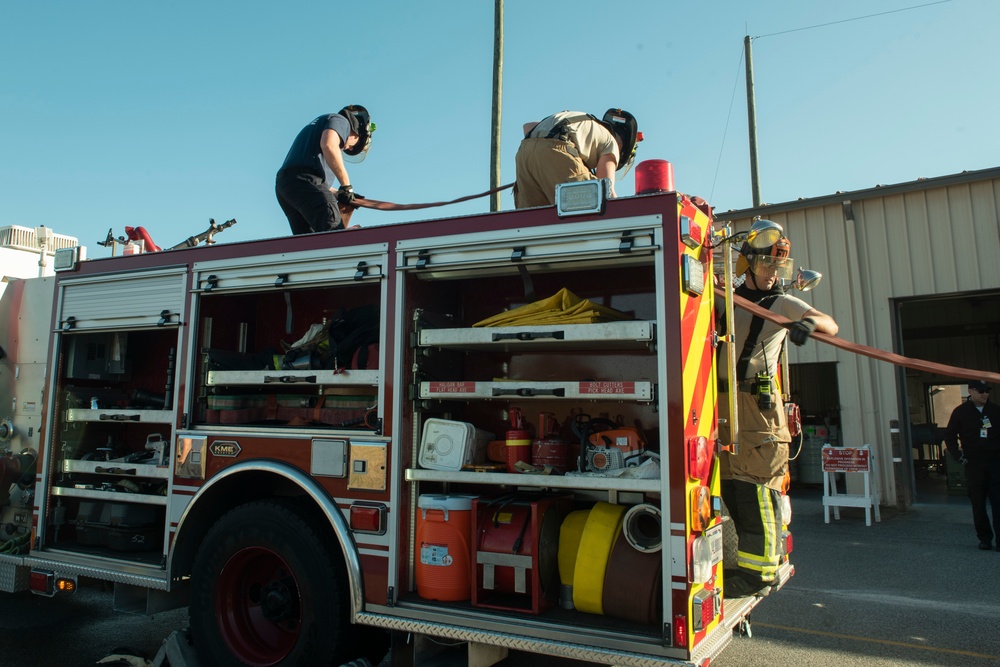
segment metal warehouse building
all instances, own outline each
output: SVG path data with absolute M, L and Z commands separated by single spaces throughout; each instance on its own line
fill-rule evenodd
M 837 319 L 842 339 L 909 357 L 976 370 L 1000 372 L 1000 167 L 735 211 L 716 212 L 717 226 L 729 222 L 736 231 L 747 229 L 755 216 L 770 219 L 782 225 L 791 241 L 794 265 L 822 272 L 822 284 L 801 298 Z M 926 467 L 940 461 L 940 434 L 953 408 L 965 397 L 967 380 L 905 368 L 812 341 L 801 347 L 790 346 L 791 401 L 800 404 L 810 437 L 794 466 L 799 481 L 819 483 L 822 479 L 818 448 L 823 441 L 849 446 L 871 445 L 878 464 L 877 482 L 883 504 L 905 506 L 920 494 L 920 479 L 927 474 Z M 899 436 L 895 444 L 890 427 L 898 420 Z

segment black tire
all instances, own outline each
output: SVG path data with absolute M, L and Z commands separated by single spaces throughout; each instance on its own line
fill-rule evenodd
M 192 641 L 203 663 L 215 667 L 317 665 L 338 665 L 351 656 L 349 633 L 349 595 L 343 558 L 327 544 L 313 526 L 291 502 L 268 500 L 244 504 L 223 515 L 206 534 L 194 561 L 190 618 Z

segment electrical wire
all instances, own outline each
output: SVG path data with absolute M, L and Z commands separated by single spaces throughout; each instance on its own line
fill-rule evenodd
M 709 199 L 710 202 L 714 200 L 714 192 L 716 185 L 723 155 L 725 143 L 731 118 L 737 88 L 739 81 L 741 71 L 743 67 L 744 50 L 741 46 L 738 66 L 729 108 L 725 125 L 714 177 Z
M 857 17 L 808 26 L 751 37 L 752 40 L 806 30 L 823 27 L 906 11 L 951 2 L 951 0 L 937 0 L 937 1 L 915 6 L 908 7 Z M 712 187 L 710 192 L 709 201 L 714 201 L 714 191 L 716 186 L 732 112 L 737 88 L 743 63 L 745 49 L 741 46 L 736 78 L 734 82 L 733 91 L 725 125 Z
M 754 39 L 779 35 L 833 25 L 865 19 L 915 9 L 946 3 L 952 0 L 936 0 L 938 1 L 920 5 L 908 7 L 857 17 L 799 28 L 761 35 L 756 37 L 751 37 Z

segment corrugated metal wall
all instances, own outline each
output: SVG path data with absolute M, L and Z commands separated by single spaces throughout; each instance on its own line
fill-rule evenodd
M 813 292 L 797 295 L 838 321 L 840 338 L 886 351 L 899 352 L 899 334 L 896 326 L 895 301 L 911 297 L 929 297 L 1000 288 L 1000 172 L 998 168 L 745 210 L 715 214 L 718 222 L 730 222 L 737 231 L 746 229 L 755 215 L 781 223 L 790 239 L 796 265 L 820 271 L 825 278 Z M 890 420 L 907 420 L 902 403 L 904 376 L 896 366 L 818 343 L 810 343 L 798 348 L 790 346 L 790 364 L 836 360 L 840 395 L 841 442 L 848 446 L 873 445 L 879 462 L 879 483 L 883 504 L 895 504 L 897 495 L 892 462 Z M 962 355 L 962 361 L 981 362 L 972 355 Z M 934 341 L 924 341 L 925 350 L 933 350 Z M 903 446 L 903 456 L 909 456 L 909 446 Z M 967 363 L 943 362 L 963 366 Z

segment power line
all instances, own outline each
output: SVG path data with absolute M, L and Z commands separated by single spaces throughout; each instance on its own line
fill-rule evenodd
M 915 9 L 946 3 L 952 0 L 938 0 L 935 2 L 927 3 L 922 5 L 914 6 L 863 16 L 820 24 L 761 35 L 753 38 L 754 39 L 785 34 L 800 31 L 806 30 L 870 18 Z
M 727 135 L 733 108 L 735 96 L 739 81 L 740 73 L 743 66 L 744 49 L 741 47 L 739 61 L 728 113 L 723 135 L 718 159 L 712 186 L 709 198 L 709 202 L 713 201 L 715 188 L 722 159 Z

